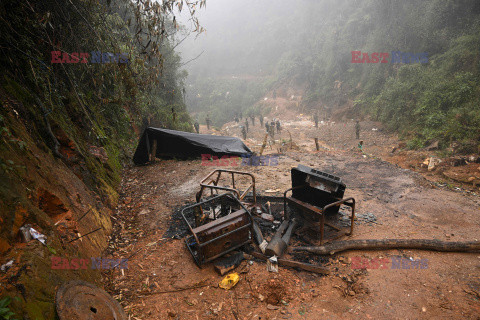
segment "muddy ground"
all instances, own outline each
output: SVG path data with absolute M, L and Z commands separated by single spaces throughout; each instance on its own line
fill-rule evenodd
M 152 165 L 127 168 L 122 185 L 120 205 L 113 218 L 115 230 L 109 248 L 112 257 L 128 258 L 128 269 L 111 271 L 104 275 L 107 289 L 118 299 L 133 319 L 443 319 L 480 319 L 480 253 L 443 253 L 417 250 L 351 251 L 322 258 L 304 254 L 288 254 L 287 258 L 322 264 L 330 269 L 331 274 L 326 276 L 280 267 L 278 273 L 267 272 L 265 263 L 254 259 L 253 263 L 245 261 L 235 270 L 240 273 L 240 282 L 229 291 L 217 287 L 222 278 L 209 263 L 200 269 L 196 266 L 181 237 L 172 232 L 181 222 L 172 218 L 181 206 L 194 201 L 200 180 L 217 167 L 203 166 L 200 160 L 190 161 L 158 160 Z M 283 130 L 266 149 L 266 154 L 279 154 L 278 166 L 243 166 L 234 168 L 253 173 L 257 180 L 257 193 L 265 195 L 279 195 L 291 185 L 290 168 L 302 164 L 339 176 L 347 186 L 345 197 L 354 197 L 357 202 L 357 217 L 354 233 L 349 239 L 418 238 L 456 241 L 480 239 L 478 214 L 480 205 L 478 188 L 452 188 L 440 178 L 426 179 L 424 174 L 411 170 L 389 151 L 400 143 L 396 137 L 384 133 L 379 125 L 371 122 L 362 122 L 361 138 L 364 142 L 364 154 L 357 147 L 353 122 L 324 124 L 315 129 L 312 120 L 302 116 L 283 118 Z M 365 261 L 399 257 L 427 262 L 425 269 L 393 269 L 389 263 L 383 269 L 371 263 L 366 269 L 355 268 L 359 256 Z M 246 143 L 254 151 L 259 151 L 265 132 L 256 119 L 256 126 L 251 126 Z M 219 132 L 202 127 L 200 132 L 241 136 L 237 123 L 229 123 Z M 314 136 L 320 139 L 320 151 L 315 151 Z M 291 135 L 294 147 L 288 143 Z

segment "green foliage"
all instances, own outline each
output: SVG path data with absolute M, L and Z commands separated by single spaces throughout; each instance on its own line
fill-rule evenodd
M 0 168 L 6 173 L 8 173 L 14 170 L 14 162 L 11 160 L 4 160 L 0 158 Z
M 47 145 L 50 138 L 45 127 L 45 114 L 70 135 L 93 144 L 108 147 L 109 143 L 120 147 L 132 138 L 132 125 L 142 126 L 148 122 L 168 123 L 169 110 L 173 104 L 178 113 L 184 113 L 180 120 L 170 124 L 169 128 L 190 128 L 191 119 L 186 114 L 183 94 L 185 71 L 181 70 L 181 59 L 174 49 L 175 43 L 174 35 L 179 27 L 175 20 L 175 14 L 183 9 L 191 13 L 205 5 L 205 1 L 182 1 L 170 0 L 152 3 L 148 11 L 142 1 L 134 3 L 124 0 L 104 3 L 46 0 L 39 4 L 19 3 L 9 0 L 0 4 L 0 39 L 2 43 L 12 43 L 11 47 L 1 47 L 0 64 L 5 67 L 0 85 L 9 95 L 26 105 L 19 116 L 28 119 L 33 130 L 37 129 Z M 72 52 L 97 52 L 127 53 L 129 63 L 51 63 L 51 51 L 61 51 L 68 58 Z M 203 31 L 193 15 L 192 19 L 198 31 Z M 25 144 L 18 142 L 19 147 L 24 148 Z M 153 118 L 161 114 L 164 118 Z
M 248 116 L 259 116 L 261 111 L 261 107 L 255 103 L 264 95 L 265 87 L 261 79 L 240 79 L 236 78 L 224 79 L 219 79 L 209 78 L 207 79 L 199 79 L 189 90 L 189 97 L 188 97 L 190 109 L 195 113 L 198 121 L 204 123 L 207 116 L 209 116 L 214 126 L 220 126 L 225 123 L 233 120 L 236 115 L 245 117 Z
M 11 302 L 11 298 L 9 297 L 5 297 L 1 299 L 0 300 L 0 319 L 7 320 L 15 320 L 15 318 L 12 318 L 16 315 L 10 310 L 9 306 Z
M 387 1 L 373 0 L 361 2 L 354 6 L 348 1 L 321 0 L 313 2 L 301 1 L 285 18 L 267 23 L 269 33 L 273 29 L 287 26 L 291 32 L 283 34 L 282 41 L 289 44 L 277 56 L 275 72 L 276 83 L 271 86 L 300 86 L 306 88 L 302 103 L 308 109 L 326 105 L 332 109 L 347 103 L 347 98 L 354 101 L 354 117 L 362 113 L 382 122 L 392 131 L 397 131 L 409 141 L 409 148 L 421 148 L 433 140 L 439 140 L 442 147 L 447 147 L 453 140 L 465 146 L 465 150 L 475 150 L 480 140 L 480 37 L 480 2 L 472 0 Z M 427 52 L 429 61 L 425 64 L 391 64 L 392 57 L 387 58 L 388 63 L 368 64 L 351 64 L 351 52 L 355 50 L 370 53 L 399 51 L 416 53 Z M 262 32 L 257 36 L 263 39 L 262 46 L 275 46 Z

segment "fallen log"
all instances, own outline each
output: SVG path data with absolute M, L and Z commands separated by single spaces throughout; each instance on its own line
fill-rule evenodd
M 377 250 L 400 249 L 412 249 L 427 250 L 447 252 L 473 252 L 480 251 L 480 241 L 456 242 L 447 242 L 439 240 L 421 239 L 388 239 L 378 240 L 370 239 L 368 240 L 352 240 L 340 241 L 320 246 L 291 247 L 291 251 L 305 251 L 316 254 L 322 255 L 335 254 L 333 253 L 349 250 Z

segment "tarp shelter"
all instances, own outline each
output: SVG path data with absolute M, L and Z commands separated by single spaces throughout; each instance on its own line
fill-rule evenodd
M 252 154 L 251 150 L 238 138 L 234 137 L 209 135 L 192 133 L 173 130 L 147 127 L 141 137 L 132 161 L 138 165 L 147 163 L 155 140 L 157 141 L 156 152 L 156 157 L 161 158 L 171 158 L 173 157 L 183 159 L 200 157 L 203 154 L 209 154 L 218 156 L 229 155 L 235 155 L 239 156 Z

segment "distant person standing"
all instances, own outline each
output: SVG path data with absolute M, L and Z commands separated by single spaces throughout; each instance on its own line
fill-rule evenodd
M 249 127 L 248 118 L 245 118 L 245 122 L 246 132 L 248 132 L 249 131 Z
M 316 111 L 314 115 L 314 117 L 315 127 L 318 128 L 318 120 L 319 120 L 318 116 L 318 112 Z
M 260 120 L 261 127 L 263 127 L 263 123 L 264 119 L 263 116 L 260 115 L 259 118 L 259 122 Z
M 273 139 L 274 139 L 275 129 L 275 125 L 271 125 L 270 123 L 269 129 L 269 133 L 272 138 Z
M 209 115 L 207 115 L 206 119 L 207 129 L 210 130 L 210 126 L 211 122 Z
M 356 120 L 355 126 L 356 138 L 357 140 L 360 139 L 360 127 L 359 120 Z
M 194 124 L 194 128 L 195 128 L 197 134 L 199 134 L 199 124 L 197 119 Z
M 242 134 L 244 140 L 246 140 L 247 136 L 247 131 L 245 127 L 246 126 L 241 126 L 241 130 Z
M 281 124 L 278 118 L 276 121 L 277 134 L 278 133 L 280 133 L 281 129 Z
M 268 119 L 265 123 L 266 132 L 269 133 L 270 133 L 270 127 L 269 129 L 270 126 L 268 121 Z

